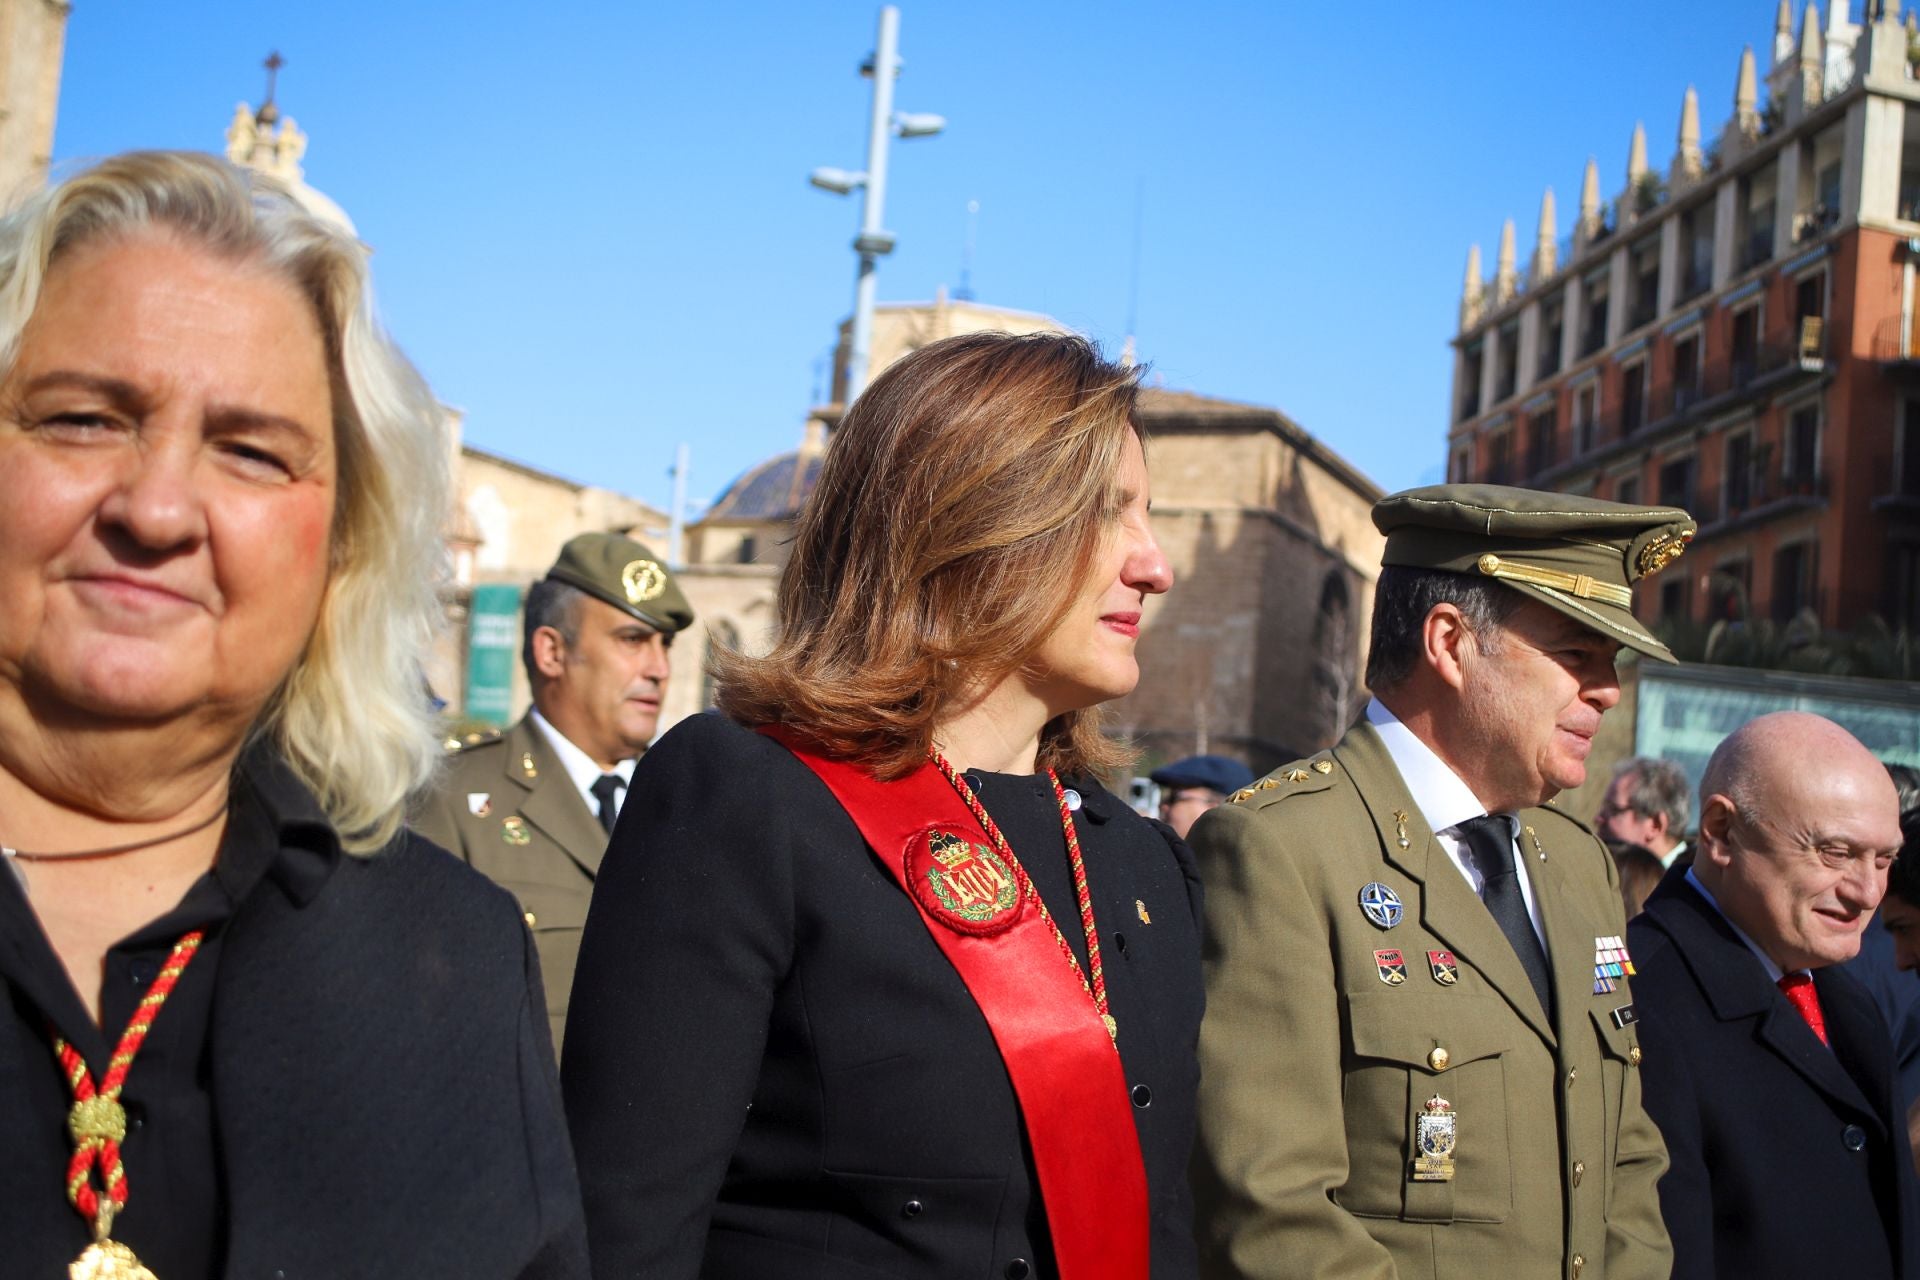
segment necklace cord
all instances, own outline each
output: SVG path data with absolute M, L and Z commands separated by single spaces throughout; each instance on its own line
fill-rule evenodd
M 0 844 L 0 857 L 23 862 L 55 862 L 96 860 L 132 852 L 171 842 L 199 832 L 211 826 L 228 812 L 223 804 L 206 817 L 185 828 L 135 842 L 95 849 L 66 852 L 26 852 Z

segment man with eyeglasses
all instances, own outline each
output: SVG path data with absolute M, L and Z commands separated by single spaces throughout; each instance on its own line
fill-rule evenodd
M 1241 761 L 1218 755 L 1194 755 L 1177 761 L 1152 772 L 1149 779 L 1160 788 L 1159 816 L 1183 841 L 1200 815 L 1225 802 L 1229 796 L 1253 783 L 1254 777 L 1249 767 Z
M 1675 1280 L 1716 1277 L 1920 1277 L 1920 1215 L 1904 1115 L 1895 1099 L 1892 1047 L 1883 1021 L 1865 988 L 1836 966 L 1854 954 L 1884 892 L 1901 839 L 1898 798 L 1883 766 L 1846 730 L 1811 713 L 1780 712 L 1755 719 L 1729 736 L 1710 758 L 1701 784 L 1701 819 L 1693 864 L 1672 870 L 1627 931 L 1641 1041 L 1645 1104 L 1666 1140 L 1672 1165 L 1659 1185 L 1662 1212 L 1675 1248 Z

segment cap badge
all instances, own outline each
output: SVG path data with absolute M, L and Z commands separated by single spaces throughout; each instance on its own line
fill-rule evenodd
M 1415 1148 L 1418 1153 L 1413 1163 L 1412 1179 L 1416 1181 L 1450 1181 L 1454 1176 L 1453 1155 L 1457 1139 L 1457 1115 L 1447 1100 L 1437 1095 L 1427 1099 L 1422 1113 L 1415 1118 Z
M 921 908 L 954 931 L 977 935 L 993 935 L 1010 928 L 1018 918 L 1022 903 L 1021 888 L 1013 868 L 993 849 L 937 828 L 910 844 L 907 861 L 908 881 Z
M 662 594 L 666 588 L 667 576 L 661 565 L 651 559 L 641 559 L 627 563 L 620 574 L 624 592 L 629 603 L 636 605 L 652 600 Z
M 1369 882 L 1360 890 L 1359 903 L 1368 920 L 1381 929 L 1391 929 L 1400 923 L 1404 914 L 1403 902 L 1392 888 L 1379 882 Z
M 1453 954 L 1446 950 L 1428 950 L 1427 955 L 1431 973 L 1434 980 L 1442 985 L 1451 986 L 1458 982 L 1458 964 Z
M 1406 968 L 1402 952 L 1397 949 L 1378 949 L 1373 952 L 1379 978 L 1385 985 L 1396 986 L 1404 984 L 1407 980 Z
M 1665 532 L 1658 534 L 1639 550 L 1634 566 L 1637 576 L 1648 576 L 1661 570 L 1682 555 L 1693 535 L 1690 530 L 1682 533 Z

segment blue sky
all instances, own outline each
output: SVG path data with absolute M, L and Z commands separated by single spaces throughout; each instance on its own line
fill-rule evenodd
M 898 107 L 947 115 L 946 135 L 895 145 L 886 222 L 901 244 L 880 270 L 881 300 L 922 300 L 958 282 L 968 200 L 981 202 L 972 285 L 981 301 L 1051 313 L 1117 352 L 1126 327 L 1136 190 L 1144 193 L 1137 346 L 1167 386 L 1280 407 L 1390 490 L 1440 478 L 1454 327 L 1467 245 L 1479 241 L 1490 273 L 1502 218 L 1516 219 L 1523 268 L 1546 185 L 1569 229 L 1587 155 L 1598 157 L 1606 196 L 1622 188 L 1631 127 L 1644 118 L 1656 168 L 1669 162 L 1684 88 L 1697 85 L 1709 140 L 1728 116 L 1740 47 L 1752 43 L 1765 76 L 1774 0 L 1602 4 L 1061 3 L 1051 0 L 904 0 Z M 54 156 L 61 162 L 141 146 L 218 148 L 236 101 L 259 101 L 266 52 L 285 55 L 278 101 L 310 136 L 306 178 L 346 207 L 369 244 L 387 323 L 482 447 L 665 505 L 674 444 L 691 443 L 690 496 L 707 501 L 750 464 L 795 445 L 837 323 L 851 307 L 856 203 L 806 186 L 813 166 L 862 167 L 868 88 L 855 69 L 872 47 L 877 3 L 434 3 L 76 0 L 70 20 Z

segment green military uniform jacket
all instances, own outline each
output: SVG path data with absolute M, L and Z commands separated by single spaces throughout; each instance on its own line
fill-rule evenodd
M 525 717 L 504 734 L 457 746 L 434 792 L 418 808 L 412 824 L 419 833 L 458 855 L 516 897 L 536 943 L 555 1048 L 560 1046 L 578 950 L 595 879 L 609 839 L 540 730 Z
M 1331 751 L 1283 768 L 1202 818 L 1192 834 L 1207 894 L 1207 1012 L 1201 1036 L 1201 1087 L 1195 1177 L 1203 1276 L 1396 1280 L 1559 1276 L 1590 1280 L 1665 1279 L 1672 1259 L 1654 1188 L 1666 1165 L 1665 1146 L 1641 1104 L 1640 1056 L 1627 987 L 1595 995 L 1596 949 L 1626 932 L 1614 863 L 1588 829 L 1549 807 L 1522 811 L 1519 847 L 1543 918 L 1558 1014 L 1550 1024 L 1508 940 L 1424 821 L 1378 734 L 1361 723 Z M 1456 1144 L 1450 1181 L 1414 1180 L 1416 1121 L 1436 1095 L 1452 1104 Z M 1405 913 L 1395 928 L 1377 928 L 1360 907 L 1362 887 L 1377 882 L 1397 893 Z M 1454 982 L 1437 977 L 1451 952 Z

